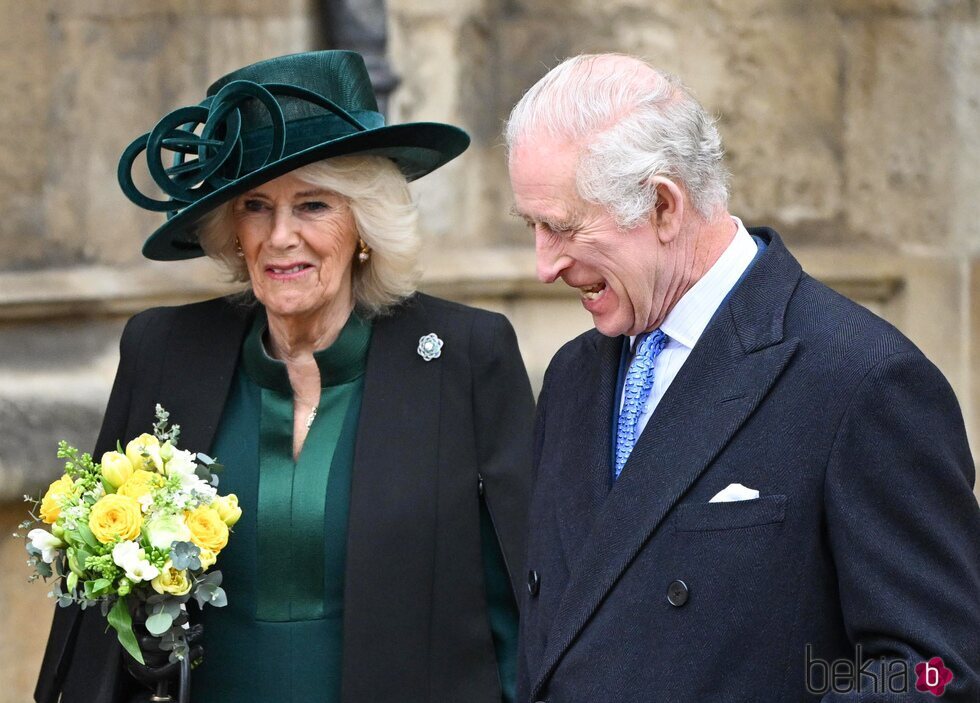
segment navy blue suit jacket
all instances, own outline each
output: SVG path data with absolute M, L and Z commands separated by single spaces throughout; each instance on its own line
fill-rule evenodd
M 610 489 L 610 419 L 622 341 L 589 331 L 565 345 L 550 364 L 539 401 L 535 453 L 537 476 L 532 499 L 527 563 L 529 582 L 523 605 L 519 700 L 563 703 L 666 701 L 673 703 L 935 700 L 914 690 L 914 664 L 938 655 L 955 675 L 942 700 L 976 702 L 980 697 L 980 514 L 973 492 L 974 468 L 957 399 L 943 376 L 910 341 L 887 323 L 806 275 L 773 230 L 755 229 L 769 246 L 712 320 L 662 400 L 614 486 Z M 710 498 L 733 482 L 760 490 L 759 500 L 709 504 Z M 825 676 L 854 667 L 857 645 L 865 672 L 828 682 Z M 905 665 L 910 693 L 869 695 L 874 690 L 903 688 L 896 675 Z

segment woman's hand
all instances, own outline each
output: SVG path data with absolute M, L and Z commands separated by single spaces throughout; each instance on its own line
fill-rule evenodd
M 160 648 L 161 639 L 150 634 L 142 624 L 133 623 L 145 664 L 140 664 L 124 649 L 124 661 L 126 669 L 132 677 L 151 690 L 155 690 L 160 682 L 167 681 L 176 683 L 180 672 L 181 661 L 169 662 L 169 652 Z M 195 624 L 186 631 L 187 642 L 190 647 L 188 657 L 193 666 L 203 658 L 203 648 L 200 642 L 203 635 L 203 625 Z

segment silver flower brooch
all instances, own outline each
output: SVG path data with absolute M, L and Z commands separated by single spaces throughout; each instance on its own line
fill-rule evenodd
M 441 350 L 444 343 L 435 333 L 430 333 L 420 338 L 417 353 L 427 362 L 437 358 L 441 355 Z

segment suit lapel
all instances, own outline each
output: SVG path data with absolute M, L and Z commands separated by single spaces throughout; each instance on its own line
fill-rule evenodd
M 611 470 L 611 440 L 610 425 L 616 393 L 616 384 L 623 337 L 612 338 L 595 334 L 593 340 L 595 357 L 579 360 L 588 376 L 578 387 L 579 393 L 570 415 L 563 418 L 571 435 L 565 449 L 571 459 L 570 463 L 582 469 L 566 473 L 560 486 L 560 494 L 557 498 L 560 531 L 566 560 L 571 564 L 588 535 L 596 515 L 609 494 Z
M 569 580 L 548 637 L 546 650 L 532 690 L 536 694 L 596 609 L 672 508 L 720 452 L 774 384 L 796 350 L 798 339 L 783 339 L 783 314 L 800 275 L 800 267 L 771 230 L 753 232 L 769 240 L 769 248 L 713 319 L 671 385 L 637 443 L 621 475 L 598 512 L 576 560 L 572 561 Z M 608 433 L 608 416 L 601 427 Z

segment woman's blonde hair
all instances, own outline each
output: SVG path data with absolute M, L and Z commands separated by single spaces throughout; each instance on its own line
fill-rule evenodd
M 295 170 L 292 174 L 313 186 L 330 190 L 346 198 L 350 205 L 358 234 L 371 249 L 368 262 L 355 262 L 353 269 L 353 294 L 358 311 L 370 317 L 382 314 L 415 291 L 421 273 L 418 260 L 421 243 L 417 229 L 417 210 L 409 192 L 406 179 L 390 159 L 379 156 L 342 156 L 323 160 Z M 198 226 L 199 241 L 206 254 L 223 265 L 234 281 L 249 282 L 245 260 L 238 255 L 237 241 L 231 216 L 232 204 L 230 200 L 202 217 Z

